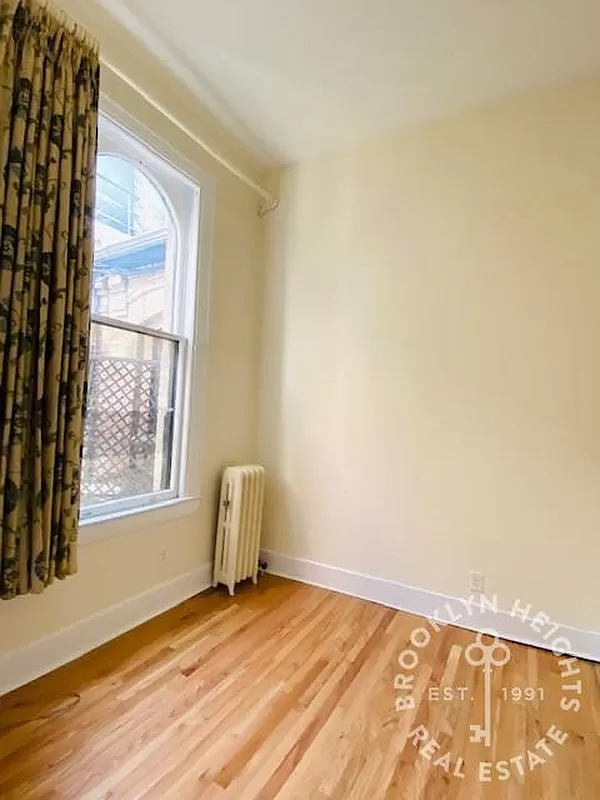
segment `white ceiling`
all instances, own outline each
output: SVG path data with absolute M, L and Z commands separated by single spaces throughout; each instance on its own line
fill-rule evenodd
M 600 0 L 101 0 L 114 14 L 186 83 L 210 109 L 266 162 L 290 162 L 373 137 L 399 127 L 449 115 L 499 95 L 600 70 Z

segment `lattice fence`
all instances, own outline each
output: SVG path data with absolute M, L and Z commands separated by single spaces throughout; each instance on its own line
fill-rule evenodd
M 92 356 L 90 360 L 87 416 L 84 443 L 82 481 L 82 506 L 152 492 L 155 482 L 154 472 L 157 441 L 159 376 L 159 363 L 152 361 Z

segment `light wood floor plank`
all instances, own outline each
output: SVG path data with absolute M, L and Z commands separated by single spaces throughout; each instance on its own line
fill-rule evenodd
M 578 662 L 582 706 L 577 714 L 559 708 L 566 691 L 558 659 L 549 653 L 511 643 L 511 661 L 491 672 L 492 746 L 471 743 L 471 725 L 483 723 L 485 675 L 465 659 L 466 648 L 475 641 L 475 634 L 448 626 L 434 632 L 412 671 L 398 665 L 400 652 L 413 649 L 411 634 L 428 622 L 368 602 L 266 576 L 257 587 L 243 586 L 234 599 L 219 591 L 203 594 L 55 672 L 0 699 L 0 799 L 6 800 L 274 800 L 525 800 L 600 800 L 600 667 Z M 569 736 L 563 745 L 555 744 L 543 763 L 521 776 L 514 764 L 509 781 L 481 782 L 478 764 L 527 756 L 554 725 Z M 413 674 L 414 708 L 397 711 L 394 679 L 401 672 Z M 437 749 L 428 757 L 414 745 L 414 733 L 421 725 Z M 543 689 L 545 699 L 504 698 L 505 690 Z M 454 690 L 461 686 L 465 697 L 442 701 L 429 693 L 431 688 Z M 433 761 L 448 752 L 450 769 Z M 458 759 L 464 759 L 461 776 L 452 775 Z

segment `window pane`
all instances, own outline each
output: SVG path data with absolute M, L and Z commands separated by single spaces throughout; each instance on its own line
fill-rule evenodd
M 92 313 L 159 329 L 171 330 L 173 326 L 173 285 L 176 254 L 176 232 L 171 213 L 162 195 L 146 175 L 131 162 L 123 158 L 106 154 L 98 156 L 95 238 L 95 257 L 93 274 Z
M 178 355 L 178 343 L 157 336 L 147 335 L 97 323 L 92 323 L 88 392 L 88 402 L 84 443 L 82 482 L 82 505 L 84 509 L 92 505 L 156 492 L 171 488 L 171 460 L 173 433 L 173 405 Z

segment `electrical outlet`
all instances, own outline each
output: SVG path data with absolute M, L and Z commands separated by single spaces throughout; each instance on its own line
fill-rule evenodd
M 474 571 L 470 571 L 469 591 L 473 594 L 483 594 L 485 591 L 485 577 L 483 573 Z

